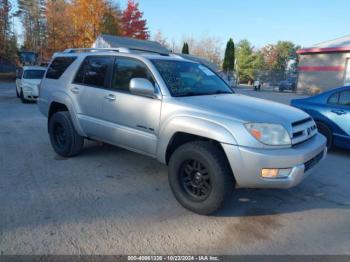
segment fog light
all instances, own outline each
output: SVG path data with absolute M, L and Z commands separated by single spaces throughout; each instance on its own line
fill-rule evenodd
M 264 178 L 284 178 L 289 176 L 291 172 L 291 170 L 290 168 L 287 168 L 283 169 L 262 169 L 261 172 L 261 176 Z

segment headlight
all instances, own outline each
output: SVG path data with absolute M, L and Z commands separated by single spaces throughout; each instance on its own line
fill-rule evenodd
M 252 136 L 262 143 L 267 145 L 276 146 L 282 146 L 291 145 L 291 139 L 287 131 L 283 126 L 279 124 L 259 123 L 248 123 L 244 125 L 246 128 Z

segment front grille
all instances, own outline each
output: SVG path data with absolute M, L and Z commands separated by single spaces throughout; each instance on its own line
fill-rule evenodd
M 309 117 L 308 118 L 294 122 L 292 123 L 292 127 L 299 125 L 300 125 L 307 122 L 312 121 L 312 119 L 313 118 Z
M 310 169 L 314 166 L 322 159 L 323 155 L 323 150 L 322 152 L 315 156 L 315 157 L 304 163 L 305 169 L 304 167 L 304 172 L 308 171 Z
M 295 145 L 302 143 L 314 136 L 317 132 L 317 128 L 313 119 L 309 117 L 292 123 L 292 144 Z

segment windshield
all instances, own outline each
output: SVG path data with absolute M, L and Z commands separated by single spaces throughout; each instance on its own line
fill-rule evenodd
M 180 97 L 181 96 L 209 95 L 216 94 L 232 94 L 233 92 L 226 83 L 211 70 L 205 66 L 197 63 L 183 61 L 165 60 L 157 59 L 153 59 L 152 61 L 162 77 L 168 88 L 172 96 Z
M 25 70 L 24 73 L 23 78 L 26 79 L 42 79 L 45 73 L 45 70 Z

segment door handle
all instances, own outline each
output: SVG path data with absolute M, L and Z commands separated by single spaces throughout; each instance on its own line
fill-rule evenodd
M 105 95 L 105 99 L 107 99 L 111 101 L 117 100 L 116 99 L 115 95 L 111 94 L 110 94 L 106 96 Z
M 337 115 L 341 115 L 346 114 L 345 110 L 331 110 L 331 112 L 337 114 Z
M 71 90 L 73 93 L 78 94 L 79 92 L 79 88 L 77 87 L 72 87 Z

